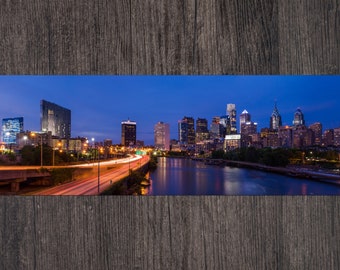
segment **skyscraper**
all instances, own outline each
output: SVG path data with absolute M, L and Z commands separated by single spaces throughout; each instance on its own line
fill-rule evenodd
M 270 118 L 270 129 L 277 130 L 282 126 L 282 121 L 281 116 L 278 110 L 276 102 L 275 101 L 275 105 L 272 114 Z
M 234 104 L 227 104 L 227 115 L 229 116 L 230 122 L 230 133 L 232 134 L 236 134 L 237 132 L 237 126 L 236 121 L 237 123 L 236 116 L 236 105 Z
M 314 133 L 313 144 L 317 145 L 321 145 L 322 143 L 322 124 L 319 122 L 317 122 L 309 126 L 309 127 L 313 132 Z
M 170 150 L 170 130 L 169 125 L 168 123 L 158 122 L 154 127 L 154 144 L 155 148 L 163 150 Z
M 183 119 L 178 121 L 178 128 L 179 140 L 180 144 L 187 145 L 194 145 L 195 143 L 195 136 L 194 119 L 191 117 L 186 117 L 186 115 Z
M 136 122 L 128 120 L 126 121 L 121 122 L 121 144 L 124 146 L 135 146 L 136 144 Z
M 6 118 L 2 120 L 2 141 L 7 144 L 16 144 L 16 137 L 18 133 L 23 132 L 23 117 L 19 117 L 15 118 Z
M 327 129 L 329 130 L 325 130 L 322 137 L 323 143 L 322 141 L 323 146 L 333 146 L 334 144 L 334 129 Z
M 41 108 L 41 119 L 40 117 L 41 131 L 46 132 L 51 131 L 53 136 L 57 136 L 63 138 L 69 139 L 71 136 L 71 112 L 70 110 L 53 103 L 41 99 L 40 110 Z
M 338 146 L 336 147 L 340 146 L 340 128 L 334 128 L 334 146 Z
M 240 118 L 240 131 L 242 134 L 242 125 L 247 123 L 248 122 L 252 121 L 251 120 L 251 115 L 247 112 L 249 111 L 245 110 L 241 113 Z
M 209 139 L 209 136 L 208 123 L 207 119 L 198 118 L 196 121 L 196 143 L 199 142 Z
M 293 123 L 294 126 L 305 125 L 304 115 L 303 114 L 300 108 L 297 108 L 296 113 L 295 111 Z
M 216 117 L 213 117 L 210 129 L 210 138 L 213 139 L 218 139 L 222 137 L 223 137 L 222 130 L 223 127 L 221 123 L 220 125 L 220 117 L 214 116 Z
M 230 135 L 231 133 L 231 128 L 230 119 L 229 115 L 225 115 L 220 117 L 220 124 L 221 124 L 223 128 L 222 127 L 223 131 L 223 137 L 225 137 L 225 135 Z

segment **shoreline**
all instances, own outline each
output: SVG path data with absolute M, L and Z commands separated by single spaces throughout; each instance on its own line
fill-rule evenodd
M 208 165 L 223 166 L 246 168 L 262 171 L 270 172 L 288 176 L 296 178 L 308 179 L 308 180 L 324 182 L 333 184 L 340 185 L 340 175 L 323 172 L 317 171 L 319 172 L 309 170 L 305 168 L 301 167 L 274 167 L 261 164 L 248 162 L 227 160 L 217 159 L 203 159 L 193 158 L 192 160 L 203 162 Z

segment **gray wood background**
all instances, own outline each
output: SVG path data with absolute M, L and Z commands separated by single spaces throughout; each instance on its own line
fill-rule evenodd
M 0 0 L 0 74 L 251 74 L 339 74 L 339 0 L 170 0 L 144 1 L 122 0 L 54 0 Z M 257 197 L 247 196 L 147 197 L 18 197 L 1 196 L 0 201 L 1 224 L 0 229 L 0 269 L 340 269 L 340 197 L 314 196 Z

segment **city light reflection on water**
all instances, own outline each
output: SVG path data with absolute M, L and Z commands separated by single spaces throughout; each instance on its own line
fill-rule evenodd
M 152 181 L 152 185 L 149 189 L 148 195 L 340 195 L 340 186 L 332 184 L 304 179 L 298 179 L 282 175 L 247 169 L 206 165 L 204 163 L 188 159 L 176 158 L 158 158 L 158 166 L 156 170 L 150 174 Z

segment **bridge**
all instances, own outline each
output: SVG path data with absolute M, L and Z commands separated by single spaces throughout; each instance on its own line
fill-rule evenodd
M 27 181 L 28 178 L 39 178 L 50 177 L 50 172 L 47 170 L 40 170 L 40 168 L 13 168 L 9 169 L 8 167 L 6 168 L 0 168 L 0 181 L 2 184 L 6 184 L 6 183 L 10 184 L 12 193 L 13 192 L 18 192 L 20 188 L 20 183 Z

